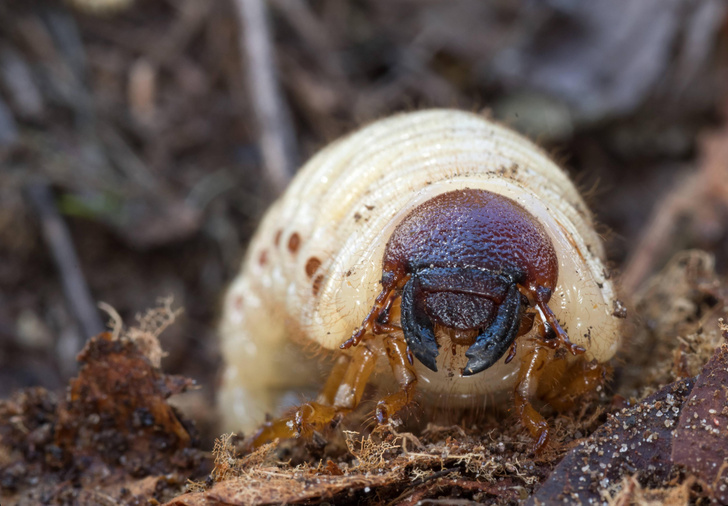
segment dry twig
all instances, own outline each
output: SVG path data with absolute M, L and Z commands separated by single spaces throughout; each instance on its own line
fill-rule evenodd
M 104 331 L 104 327 L 95 306 L 87 284 L 80 267 L 80 262 L 76 253 L 70 233 L 63 219 L 55 206 L 50 188 L 44 184 L 34 184 L 27 189 L 30 199 L 40 218 L 44 237 L 48 246 L 51 250 L 54 260 L 60 274 L 66 299 L 84 335 L 89 338 Z M 77 343 L 77 349 L 80 350 L 81 343 Z
M 268 177 L 278 194 L 285 188 L 294 172 L 297 160 L 297 151 L 293 129 L 287 107 L 281 93 L 276 71 L 265 0 L 236 0 L 235 4 L 238 12 L 242 34 L 240 41 L 241 52 L 246 55 L 246 64 L 251 100 L 257 117 L 259 132 L 259 143 Z

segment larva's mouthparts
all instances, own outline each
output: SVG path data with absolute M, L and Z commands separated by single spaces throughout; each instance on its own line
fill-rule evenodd
M 476 374 L 494 365 L 512 345 L 517 336 L 523 312 L 522 297 L 516 285 L 512 284 L 505 299 L 501 304 L 495 320 L 484 332 L 477 337 L 476 343 L 471 346 L 464 355 L 469 359 L 462 373 L 465 376 Z
M 411 278 L 406 284 L 402 293 L 401 314 L 402 328 L 407 345 L 415 357 L 424 365 L 432 371 L 437 372 L 436 359 L 439 353 L 432 323 L 424 312 L 420 310 L 417 298 L 418 288 L 417 278 Z

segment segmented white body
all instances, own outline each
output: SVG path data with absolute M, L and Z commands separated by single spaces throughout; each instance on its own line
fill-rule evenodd
M 303 382 L 302 355 L 288 347 L 286 341 L 311 342 L 328 349 L 337 349 L 361 323 L 381 289 L 382 257 L 387 240 L 399 222 L 416 206 L 444 192 L 467 188 L 487 190 L 513 199 L 538 219 L 549 234 L 559 259 L 559 280 L 549 304 L 574 343 L 585 348 L 587 360 L 608 361 L 618 348 L 619 338 L 615 293 L 603 263 L 604 250 L 586 206 L 569 178 L 540 148 L 513 131 L 475 114 L 452 110 L 428 110 L 398 115 L 373 123 L 323 149 L 302 168 L 284 195 L 270 208 L 251 243 L 241 271 L 227 293 L 220 329 L 226 368 L 219 399 L 229 428 L 250 428 L 261 422 L 266 412 L 275 411 L 276 395 Z M 513 388 L 520 355 L 527 346 L 519 345 L 519 355 L 507 365 L 503 361 L 469 378 L 453 372 L 455 363 L 464 365 L 463 356 L 453 358 L 446 349 L 439 353 L 437 374 L 416 362 L 420 390 L 433 390 L 454 397 L 491 396 Z M 528 343 L 522 335 L 518 343 Z

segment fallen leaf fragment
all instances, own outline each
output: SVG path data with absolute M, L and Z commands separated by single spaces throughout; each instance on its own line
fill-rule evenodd
M 671 477 L 673 470 L 671 455 L 673 432 L 677 426 L 679 413 L 693 387 L 693 379 L 686 379 L 667 385 L 635 406 L 623 409 L 612 415 L 598 430 L 567 454 L 544 484 L 526 504 L 533 505 L 560 503 L 564 502 L 588 504 L 605 502 L 610 489 L 618 487 L 624 478 L 639 472 L 643 486 L 659 486 Z
M 703 485 L 719 504 L 728 504 L 728 343 L 717 348 L 714 355 L 697 378 L 689 398 L 683 407 L 679 420 L 672 451 L 672 460 L 677 464 L 683 465 L 700 479 Z
M 697 377 L 674 382 L 664 387 L 638 404 L 614 414 L 595 432 L 567 454 L 544 484 L 526 504 L 533 505 L 561 502 L 628 504 L 656 494 L 664 504 L 683 504 L 678 500 L 667 499 L 689 496 L 693 485 L 698 481 L 704 494 L 718 504 L 728 504 L 728 386 L 728 344 L 724 343 L 716 349 Z M 728 340 L 728 327 L 721 323 L 724 337 Z

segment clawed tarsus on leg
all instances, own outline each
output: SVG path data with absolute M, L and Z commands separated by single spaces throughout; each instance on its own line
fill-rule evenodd
M 544 418 L 531 404 L 526 397 L 522 395 L 517 391 L 515 394 L 515 404 L 518 415 L 521 422 L 529 432 L 535 441 L 533 448 L 533 452 L 538 455 L 546 448 L 550 438 L 548 422 Z

